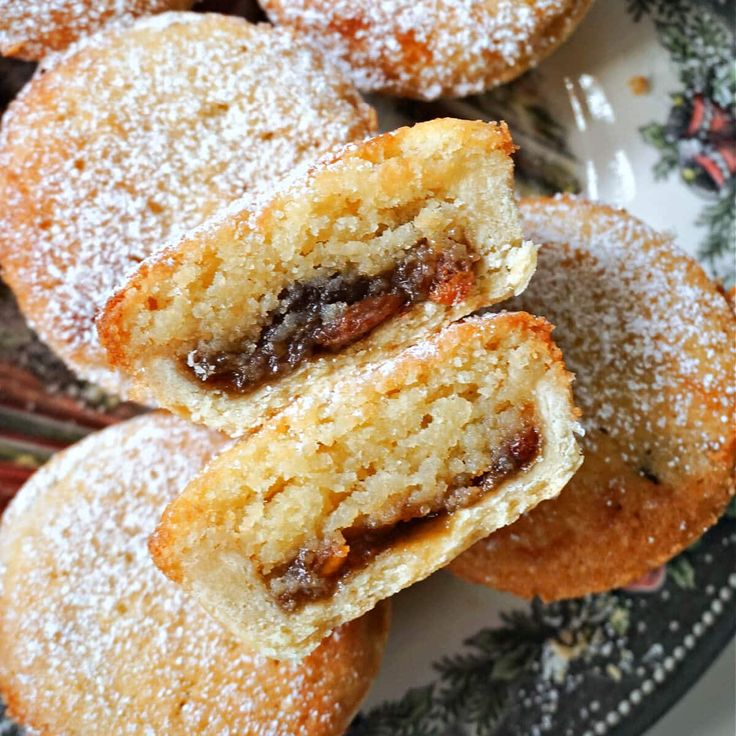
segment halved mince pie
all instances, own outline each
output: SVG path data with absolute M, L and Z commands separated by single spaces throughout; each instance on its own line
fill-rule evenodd
M 251 648 L 274 658 L 300 657 L 313 649 L 331 630 L 371 609 L 376 603 L 434 572 L 488 533 L 511 522 L 544 499 L 554 497 L 582 462 L 575 438 L 576 416 L 570 389 L 571 379 L 550 336 L 551 325 L 524 312 L 467 317 L 388 359 L 356 371 L 342 373 L 323 396 L 314 392 L 300 399 L 266 425 L 221 454 L 170 504 L 150 545 L 157 566 L 182 585 Z
M 523 239 L 512 189 L 512 143 L 505 125 L 442 119 L 399 130 L 344 149 L 259 200 L 243 201 L 142 265 L 129 283 L 110 300 L 99 324 L 111 361 L 133 375 L 163 406 L 234 435 L 247 434 L 320 382 L 329 385 L 337 371 L 388 357 L 426 333 L 482 307 L 522 291 L 535 267 L 535 247 Z

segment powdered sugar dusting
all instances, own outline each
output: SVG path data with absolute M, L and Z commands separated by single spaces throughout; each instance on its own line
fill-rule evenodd
M 110 372 L 105 380 L 106 362 L 95 331 L 94 318 L 110 294 L 142 259 L 200 222 L 233 199 L 280 178 L 298 164 L 347 141 L 364 137 L 373 130 L 373 114 L 343 78 L 287 32 L 225 16 L 172 13 L 137 22 L 132 28 L 110 30 L 82 42 L 45 65 L 45 73 L 37 77 L 7 112 L 0 138 L 0 167 L 9 175 L 0 186 L 0 246 L 7 275 L 27 316 L 44 339 L 84 376 L 99 380 L 113 390 L 120 385 Z
M 0 535 L 0 579 L 4 584 L 0 621 L 0 678 L 36 725 L 46 719 L 52 732 L 136 734 L 250 733 L 306 735 L 338 733 L 354 709 L 365 679 L 375 662 L 376 641 L 367 641 L 357 623 L 336 633 L 303 663 L 276 663 L 247 654 L 185 594 L 154 568 L 145 545 L 163 506 L 225 442 L 220 436 L 168 415 L 154 413 L 101 432 L 57 456 L 26 485 L 8 511 Z
M 12 56 L 19 54 L 24 58 L 38 60 L 51 50 L 60 50 L 76 39 L 99 29 L 111 19 L 131 19 L 141 15 L 175 9 L 184 9 L 192 5 L 195 0 L 0 0 L 0 50 L 6 55 Z
M 736 355 L 734 341 L 734 320 L 723 299 L 695 263 L 675 249 L 669 240 L 622 212 L 575 202 L 574 198 L 564 197 L 550 203 L 522 206 L 528 237 L 545 244 L 540 251 L 537 271 L 528 290 L 509 305 L 546 316 L 557 327 L 553 337 L 562 349 L 567 365 L 576 375 L 574 390 L 587 433 L 584 442 L 586 452 L 596 452 L 602 435 L 613 440 L 624 462 L 645 470 L 655 468 L 658 476 L 709 472 L 709 457 L 728 448 L 733 439 Z
M 262 4 L 273 20 L 296 26 L 316 45 L 327 49 L 352 76 L 358 86 L 366 90 L 387 90 L 432 99 L 444 94 L 462 96 L 483 91 L 496 76 L 495 84 L 524 59 L 534 59 L 540 50 L 556 42 L 550 27 L 581 4 L 562 0 L 495 0 L 371 0 L 363 2 L 344 0 L 264 0 Z

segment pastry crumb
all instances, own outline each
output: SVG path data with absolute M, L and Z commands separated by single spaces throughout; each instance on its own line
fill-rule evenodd
M 640 75 L 634 75 L 628 81 L 628 85 L 632 93 L 637 96 L 641 96 L 647 94 L 651 91 L 651 82 L 648 77 Z

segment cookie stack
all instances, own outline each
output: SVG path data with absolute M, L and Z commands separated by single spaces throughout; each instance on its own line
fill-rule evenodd
M 517 202 L 513 189 L 512 139 L 505 124 L 441 118 L 376 136 L 376 116 L 353 86 L 424 98 L 477 91 L 515 76 L 565 38 L 586 10 L 588 2 L 519 3 L 506 0 L 468 14 L 467 3 L 263 3 L 277 27 L 216 14 L 172 13 L 131 21 L 166 4 L 115 3 L 85 15 L 83 2 L 35 27 L 19 2 L 0 22 L 3 52 L 35 58 L 119 14 L 118 22 L 48 58 L 5 116 L 0 134 L 0 257 L 4 276 L 38 334 L 82 376 L 158 410 L 107 429 L 58 454 L 28 482 L 8 509 L 0 529 L 0 690 L 14 716 L 38 733 L 256 733 L 330 736 L 344 732 L 378 669 L 387 634 L 390 596 L 446 566 L 463 578 L 527 596 L 568 597 L 621 585 L 679 551 L 712 524 L 733 494 L 734 315 L 700 268 L 660 235 L 625 213 L 570 197 Z

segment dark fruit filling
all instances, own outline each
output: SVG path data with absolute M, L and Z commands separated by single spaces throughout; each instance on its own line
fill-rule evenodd
M 228 351 L 193 350 L 186 356 L 186 366 L 199 380 L 211 386 L 233 392 L 244 393 L 291 372 L 312 356 L 324 352 L 336 352 L 365 336 L 383 322 L 414 304 L 428 299 L 443 304 L 454 304 L 467 296 L 474 285 L 473 263 L 477 259 L 465 243 L 455 241 L 448 236 L 439 251 L 424 239 L 405 253 L 402 259 L 391 268 L 375 277 L 341 273 L 291 285 L 279 293 L 279 305 L 270 314 L 257 340 L 243 343 Z
M 476 477 L 457 476 L 446 490 L 432 502 L 404 508 L 393 523 L 381 526 L 355 525 L 342 531 L 343 543 L 313 548 L 302 548 L 294 558 L 271 571 L 264 579 L 279 606 L 286 611 L 296 611 L 308 602 L 322 600 L 332 595 L 340 583 L 353 573 L 366 565 L 381 552 L 399 542 L 407 542 L 425 532 L 430 533 L 436 525 L 428 523 L 446 518 L 459 509 L 468 507 L 479 501 L 503 481 L 528 469 L 537 457 L 541 448 L 541 435 L 535 425 L 525 425 L 495 452 L 488 471 Z

